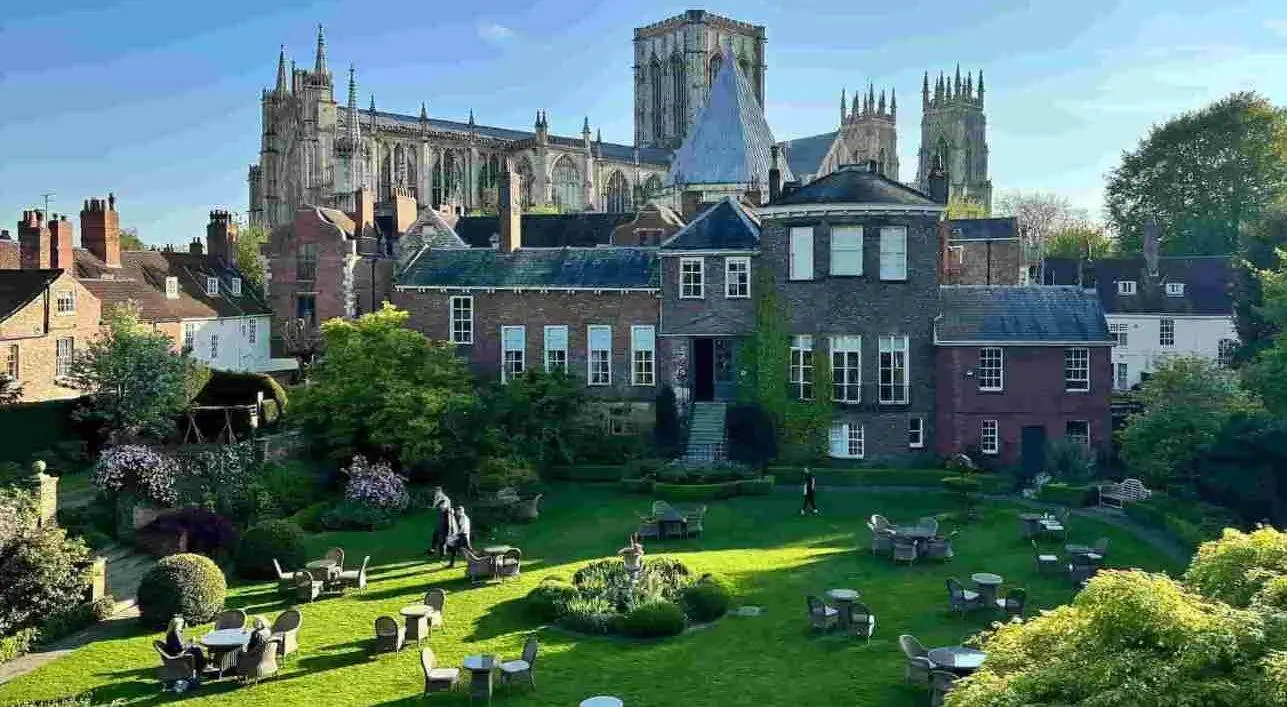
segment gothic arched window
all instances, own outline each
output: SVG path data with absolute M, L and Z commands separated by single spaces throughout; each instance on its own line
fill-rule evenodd
M 533 170 L 530 161 L 525 157 L 519 161 L 515 171 L 521 179 L 521 206 L 522 210 L 526 211 L 530 210 L 533 204 Z
M 722 64 L 722 54 L 716 53 L 711 59 L 709 65 L 709 70 L 708 85 L 713 86 Z
M 951 181 L 953 170 L 953 166 L 951 163 L 951 153 L 948 143 L 945 138 L 940 137 L 936 144 L 935 154 L 937 163 L 941 165 L 949 177 L 949 181 Z
M 630 199 L 629 186 L 623 174 L 619 171 L 614 171 L 608 181 L 606 189 L 606 211 L 616 213 L 629 211 L 631 206 Z
M 664 80 L 661 62 L 654 56 L 650 68 L 650 77 L 652 92 L 652 122 L 654 141 L 661 141 L 664 136 Z
M 688 120 L 687 99 L 687 89 L 686 68 L 683 56 L 677 51 L 672 58 L 672 79 L 674 99 L 673 103 L 674 131 L 675 136 L 683 135 L 686 129 Z
M 884 176 L 888 176 L 886 169 L 887 167 L 887 154 L 884 148 L 881 148 L 878 153 L 877 168 L 878 173 Z
M 972 177 L 974 170 L 973 162 L 974 162 L 972 145 L 967 142 L 964 149 L 962 176 L 962 181 L 969 181 Z
M 662 188 L 662 184 L 660 178 L 654 174 L 645 181 L 643 193 L 643 197 L 645 201 L 653 199 L 660 195 Z
M 750 65 L 747 59 L 743 58 L 738 61 L 743 76 L 750 80 Z
M 566 213 L 579 211 L 582 207 L 582 187 L 580 174 L 578 169 L 571 159 L 565 155 L 559 158 L 554 166 L 552 174 L 554 204 L 561 211 Z

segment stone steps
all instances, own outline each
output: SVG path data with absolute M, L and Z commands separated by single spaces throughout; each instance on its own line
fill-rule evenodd
M 726 417 L 727 405 L 722 403 L 700 402 L 694 404 L 689 423 L 689 431 L 684 458 L 691 461 L 711 461 L 726 458 L 725 446 L 726 442 Z

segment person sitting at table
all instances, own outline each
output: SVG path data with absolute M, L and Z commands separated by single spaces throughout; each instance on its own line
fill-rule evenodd
M 454 567 L 454 563 L 461 548 L 466 548 L 472 552 L 471 521 L 463 506 L 457 506 L 454 511 L 453 522 L 453 534 L 448 542 L 449 554 L 448 567 Z
M 618 551 L 618 555 L 622 557 L 629 576 L 632 581 L 636 581 L 642 570 L 642 558 L 645 553 L 644 548 L 637 534 L 633 534 L 629 537 L 627 546 Z
M 199 676 L 204 671 L 207 661 L 203 648 L 194 642 L 185 641 L 182 633 L 186 624 L 184 618 L 176 615 L 169 623 L 164 640 L 165 650 L 170 656 L 179 656 L 185 653 L 192 655 L 196 672 Z
M 271 638 L 271 632 L 266 621 L 263 617 L 256 616 L 253 621 L 249 639 L 245 647 L 246 653 L 251 653 L 265 642 Z

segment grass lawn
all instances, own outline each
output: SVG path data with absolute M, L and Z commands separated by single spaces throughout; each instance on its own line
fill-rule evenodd
M 180 696 L 160 692 L 154 674 L 158 661 L 150 642 L 160 634 L 139 629 L 123 637 L 94 644 L 0 688 L 0 704 L 95 691 L 95 703 L 123 697 L 129 705 L 175 701 L 236 705 L 378 705 L 422 703 L 419 650 L 373 657 L 367 652 L 374 618 L 419 599 L 429 587 L 447 588 L 446 629 L 429 640 L 443 666 L 459 665 L 465 655 L 488 652 L 516 658 L 526 637 L 535 630 L 541 641 L 534 693 L 497 694 L 497 704 L 568 706 L 594 694 L 616 694 L 632 707 L 764 705 L 920 705 L 926 697 L 902 683 L 904 660 L 896 644 L 899 633 L 912 633 L 928 646 L 955 644 L 988 623 L 984 616 L 962 619 L 948 614 L 944 578 L 986 571 L 1002 574 L 1007 585 L 1028 587 L 1030 611 L 1068 601 L 1073 595 L 1064 578 L 1036 576 L 1029 545 L 1020 536 L 1016 508 L 989 504 L 981 521 L 965 526 L 945 523 L 945 531 L 960 527 L 954 560 L 945 565 L 925 561 L 910 568 L 868 554 L 865 518 L 878 511 L 896 523 L 954 509 L 954 499 L 939 492 L 884 494 L 859 491 L 822 494 L 823 516 L 801 518 L 795 494 L 740 498 L 711 504 L 702 539 L 649 544 L 649 554 L 679 556 L 694 572 L 721 572 L 737 583 L 740 602 L 765 608 L 759 617 L 728 616 L 712 626 L 654 643 L 576 636 L 552 628 L 541 629 L 526 618 L 520 599 L 547 573 L 568 576 L 587 561 L 615 554 L 647 500 L 606 489 L 559 485 L 547 494 L 540 522 L 475 542 L 501 541 L 523 547 L 525 564 L 522 580 L 470 587 L 460 566 L 450 571 L 423 558 L 431 527 L 428 515 L 408 516 L 393 530 L 377 533 L 332 533 L 313 536 L 311 549 L 317 557 L 331 544 L 345 547 L 348 565 L 369 553 L 374 567 L 368 591 L 324 599 L 302 608 L 301 652 L 288 658 L 281 674 L 254 686 L 221 680 Z M 870 644 L 840 636 L 813 636 L 807 628 L 804 597 L 836 587 L 855 588 L 878 615 L 877 631 Z M 1070 522 L 1070 541 L 1089 542 L 1102 535 L 1112 539 L 1111 566 L 1174 570 L 1178 568 L 1124 531 L 1078 517 Z M 236 586 L 227 603 L 271 618 L 288 604 L 276 596 L 274 582 Z M 469 702 L 464 691 L 427 698 L 431 703 L 463 705 Z

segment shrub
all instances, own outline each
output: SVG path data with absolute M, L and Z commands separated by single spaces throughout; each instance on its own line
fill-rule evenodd
M 90 560 L 87 548 L 79 539 L 68 538 L 64 530 L 55 526 L 25 531 L 15 538 L 0 558 L 0 636 L 18 629 L 34 626 L 51 615 L 72 609 L 81 602 Z
M 38 639 L 40 631 L 36 628 L 32 627 L 18 630 L 11 635 L 0 638 L 0 664 L 26 654 L 30 651 L 31 645 Z
M 652 479 L 668 464 L 667 460 L 652 458 L 640 458 L 631 460 L 622 467 L 621 478 L 625 480 Z
M 187 536 L 187 552 L 198 553 L 213 558 L 223 558 L 230 557 L 237 547 L 238 534 L 230 521 L 204 508 L 196 507 L 188 507 L 165 513 L 143 529 L 148 534 L 177 536 L 183 532 Z
M 684 612 L 673 602 L 662 600 L 652 600 L 640 604 L 624 615 L 620 622 L 620 630 L 627 635 L 639 638 L 651 638 L 677 635 L 683 631 L 685 626 Z
M 17 540 L 23 532 L 34 526 L 38 516 L 34 495 L 23 489 L 8 487 L 0 487 L 0 552 L 4 551 L 9 545 Z
M 757 404 L 746 404 L 731 406 L 727 411 L 727 421 L 728 449 L 730 458 L 754 468 L 761 469 L 777 456 L 777 435 L 771 418 L 763 407 Z
M 104 549 L 113 542 L 112 535 L 115 531 L 115 506 L 106 498 L 99 496 L 85 506 L 59 508 L 57 515 L 57 524 L 67 530 L 70 536 L 79 536 L 92 549 Z M 0 516 L 0 527 L 5 523 Z
M 568 599 L 563 605 L 563 611 L 557 620 L 557 625 L 569 630 L 589 634 L 606 634 L 612 630 L 617 619 L 617 614 L 611 602 L 601 597 L 576 596 Z
M 1081 507 L 1089 505 L 1095 501 L 1097 491 L 1097 487 L 1093 485 L 1073 485 L 1062 482 L 1052 482 L 1044 485 L 1041 490 L 1039 498 L 1044 501 L 1074 507 Z
M 678 453 L 681 447 L 681 429 L 678 410 L 678 402 L 672 386 L 664 385 L 659 388 L 654 407 L 655 415 L 653 434 L 654 445 L 661 454 L 668 456 Z
M 524 486 L 533 483 L 537 480 L 537 475 L 525 460 L 512 457 L 488 457 L 480 461 L 475 479 L 475 484 L 480 491 L 495 491 L 503 488 Z
M 756 479 L 745 479 L 737 482 L 738 490 L 741 495 L 766 495 L 772 492 L 775 481 L 773 476 L 766 476 Z
M 103 491 L 113 495 L 123 492 L 131 492 L 164 506 L 174 505 L 178 500 L 177 479 L 179 475 L 179 467 L 172 458 L 149 447 L 140 445 L 119 445 L 103 451 L 93 468 L 93 484 Z
M 224 575 L 217 565 L 207 557 L 191 553 L 183 553 L 163 558 L 146 573 L 140 582 L 137 597 L 139 612 L 145 624 L 152 627 L 161 627 L 177 614 L 190 623 L 199 624 L 208 621 L 223 609 L 227 587 Z
M 111 617 L 115 610 L 115 599 L 109 595 L 93 602 L 82 603 L 69 610 L 56 613 L 46 618 L 40 625 L 40 642 L 46 643 L 58 640 Z
M 317 500 L 321 490 L 318 476 L 308 464 L 301 461 L 293 460 L 280 463 L 272 462 L 264 464 L 260 477 L 261 483 L 273 499 L 278 509 L 285 515 L 292 515 Z
M 327 529 L 322 525 L 321 518 L 331 508 L 333 504 L 326 502 L 319 502 L 306 507 L 302 509 L 287 519 L 307 531 L 314 532 L 321 531 Z
M 244 534 L 238 546 L 236 557 L 236 569 L 239 576 L 249 579 L 268 579 L 277 578 L 273 560 L 278 560 L 283 567 L 295 569 L 302 566 L 305 561 L 304 535 L 300 527 L 291 522 L 280 520 L 268 520 L 252 527 Z
M 344 500 L 330 506 L 321 513 L 317 520 L 321 528 L 327 530 L 357 530 L 366 531 L 386 529 L 394 525 L 396 517 L 392 511 L 348 500 Z
M 343 471 L 349 478 L 345 491 L 345 500 L 363 505 L 369 508 L 392 512 L 400 512 L 406 509 L 409 499 L 404 481 L 394 473 L 387 463 L 381 462 L 370 464 L 362 455 L 354 456 L 351 466 Z
M 528 594 L 526 599 L 528 610 L 537 620 L 547 622 L 557 620 L 566 610 L 566 605 L 579 596 L 575 587 L 565 581 L 547 577 L 535 588 Z
M 686 614 L 694 621 L 707 622 L 720 618 L 728 611 L 732 600 L 731 583 L 720 575 L 706 575 L 684 590 L 682 603 Z

